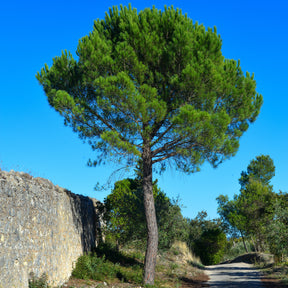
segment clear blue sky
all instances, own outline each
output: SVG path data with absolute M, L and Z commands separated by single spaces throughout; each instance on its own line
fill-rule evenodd
M 200 210 L 206 210 L 210 218 L 217 217 L 217 204 L 215 198 L 222 193 L 231 196 L 239 192 L 238 179 L 242 170 L 245 170 L 252 159 L 261 154 L 269 154 L 274 161 L 276 168 L 276 175 L 272 181 L 275 191 L 288 191 L 288 91 L 287 87 L 288 71 L 288 26 L 287 21 L 288 5 L 286 0 L 263 1 L 202 1 L 196 0 L 160 1 L 90 1 L 86 0 L 76 1 L 14 1 L 3 1 L 0 10 L 1 60 L 0 73 L 0 166 L 2 170 L 12 170 L 30 172 L 33 176 L 48 178 L 55 184 L 66 188 L 75 193 L 86 195 L 102 200 L 111 191 L 95 192 L 93 188 L 97 182 L 104 183 L 117 167 L 112 165 L 93 168 L 86 167 L 87 160 L 94 157 L 88 144 L 83 144 L 71 128 L 64 127 L 62 118 L 50 107 L 42 90 L 35 78 L 35 74 L 43 67 L 44 63 L 51 65 L 53 57 L 61 54 L 61 50 L 66 49 L 74 53 L 79 39 L 89 33 L 92 29 L 94 19 L 103 18 L 109 7 L 121 4 L 126 5 L 130 2 L 139 11 L 154 4 L 158 8 L 162 9 L 165 5 L 178 7 L 192 19 L 209 27 L 215 26 L 223 41 L 223 55 L 227 58 L 240 59 L 243 71 L 254 72 L 257 83 L 257 91 L 263 95 L 264 103 L 259 117 L 242 138 L 237 155 L 214 169 L 207 165 L 202 166 L 201 172 L 188 176 L 174 171 L 172 166 L 162 175 L 153 175 L 159 178 L 159 185 L 170 198 L 180 196 L 184 206 L 183 215 L 193 219 Z M 130 175 L 118 175 L 117 179 Z

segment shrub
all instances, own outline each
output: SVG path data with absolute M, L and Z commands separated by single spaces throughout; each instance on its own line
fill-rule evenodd
M 194 249 L 195 253 L 199 256 L 201 260 L 204 265 L 212 265 L 220 263 L 223 257 L 227 243 L 227 241 L 225 233 L 218 228 L 213 228 L 215 229 L 210 229 L 204 232 L 200 238 L 196 241 L 195 242 Z
M 87 254 L 89 255 L 84 255 L 80 256 L 76 264 L 76 266 L 71 275 L 75 277 L 75 278 L 86 279 L 90 279 L 97 280 L 101 281 L 107 279 L 115 278 L 118 272 L 115 266 L 117 265 L 110 262 L 105 262 L 105 257 L 101 258 L 99 258 L 94 254 Z
M 106 260 L 105 254 L 104 256 L 98 258 L 96 254 L 88 254 L 79 257 L 77 261 L 76 265 L 72 273 L 73 277 L 81 279 L 89 279 L 101 281 L 107 281 L 107 279 L 118 279 L 125 282 L 142 283 L 143 274 L 143 270 L 140 264 L 134 260 L 133 265 L 130 260 L 131 258 L 127 257 L 124 255 L 118 259 L 120 261 L 116 263 Z M 121 267 L 120 264 L 122 261 L 121 265 L 124 265 L 125 259 L 130 263 L 126 263 L 130 267 Z M 118 257 L 120 254 L 118 251 Z
M 47 276 L 44 272 L 41 277 L 37 277 L 33 274 L 35 273 L 30 273 L 30 277 L 28 287 L 31 288 L 49 288 L 48 284 L 47 283 Z

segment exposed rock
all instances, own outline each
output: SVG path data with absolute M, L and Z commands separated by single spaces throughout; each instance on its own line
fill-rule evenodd
M 95 199 L 74 194 L 67 190 L 54 185 L 51 181 L 41 178 L 34 178 L 26 173 L 0 171 L 0 287 L 18 287 L 28 288 L 28 280 L 31 272 L 38 277 L 46 273 L 50 285 L 61 285 L 69 278 L 75 262 L 80 255 L 95 248 L 100 238 L 100 220 L 97 210 L 99 202 Z

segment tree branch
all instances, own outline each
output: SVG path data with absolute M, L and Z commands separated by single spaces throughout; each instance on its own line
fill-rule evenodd
M 164 146 L 160 147 L 159 148 L 152 151 L 152 157 L 154 157 L 158 154 L 166 150 L 170 150 L 174 146 L 178 144 L 183 140 L 182 137 L 179 137 L 179 138 L 163 145 Z
M 161 138 L 162 140 L 164 136 L 172 129 L 173 125 L 172 123 L 162 134 L 160 134 L 156 140 L 157 141 L 155 141 L 151 144 L 151 148 L 152 147 L 161 141 Z M 160 127 L 159 127 L 157 131 L 158 131 L 163 124 L 164 123 L 162 123 Z M 156 133 L 152 136 L 154 137 Z M 161 121 L 163 122 L 165 121 Z
M 158 151 L 156 155 L 156 153 L 151 157 L 160 157 L 152 161 L 152 164 L 155 163 L 159 162 L 177 155 L 178 154 L 176 151 L 168 153 L 164 153 L 160 155 L 156 156 L 158 154 L 162 152 L 164 152 L 169 149 L 170 150 L 176 147 L 179 147 L 186 144 L 192 142 L 190 141 L 184 141 L 181 143 L 179 143 L 179 142 L 184 139 L 179 139 L 178 142 L 176 140 L 171 142 L 170 142 L 168 146 L 164 147 L 165 145 L 157 149 Z M 195 144 L 190 145 L 190 148 L 194 147 L 200 144 L 196 143 L 193 143 Z
M 167 159 L 177 155 L 177 152 L 173 151 L 175 152 L 172 152 L 168 154 L 167 154 L 161 158 L 159 158 L 155 160 L 152 161 L 152 165 L 158 162 L 160 162 Z
M 99 120 L 103 123 L 111 130 L 119 134 L 118 131 L 99 114 L 94 111 L 91 107 L 84 103 L 81 103 L 87 110 Z
M 107 121 L 100 115 L 97 113 L 89 106 L 84 103 L 83 103 L 85 108 L 87 108 L 92 115 L 93 115 L 99 120 L 103 123 L 111 130 L 117 133 L 118 134 L 120 139 L 124 142 L 131 144 L 131 142 L 129 141 L 122 135 Z M 139 148 L 141 148 L 141 146 L 136 144 L 132 144 Z

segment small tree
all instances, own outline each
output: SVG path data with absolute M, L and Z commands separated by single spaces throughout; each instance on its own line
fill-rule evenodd
M 142 187 L 140 179 L 126 179 L 116 182 L 114 188 L 111 193 L 104 199 L 105 209 L 104 217 L 107 225 L 107 233 L 106 238 L 110 235 L 115 239 L 117 244 L 122 244 L 136 240 L 141 240 L 141 243 L 145 243 L 145 237 L 147 234 L 147 229 L 144 212 L 144 208 Z M 155 205 L 159 234 L 159 247 L 163 249 L 171 246 L 175 240 L 184 240 L 187 233 L 185 229 L 188 225 L 181 213 L 181 211 L 177 201 L 173 201 L 168 198 L 164 192 L 159 189 L 156 181 L 153 182 L 153 193 L 155 201 Z
M 241 186 L 239 195 L 235 196 L 235 203 L 239 217 L 241 217 L 243 230 L 248 234 L 255 237 L 256 241 L 255 245 L 255 249 L 259 251 L 263 250 L 266 237 L 266 233 L 265 229 L 268 224 L 272 220 L 273 214 L 271 210 L 275 196 L 273 192 L 273 188 L 270 184 L 271 179 L 275 174 L 275 167 L 273 161 L 269 155 L 261 155 L 250 161 L 246 171 L 242 171 L 239 183 Z
M 105 210 L 104 217 L 107 227 L 107 233 L 111 235 L 116 240 L 117 246 L 126 242 L 132 239 L 135 234 L 139 237 L 142 238 L 145 233 L 146 227 L 145 223 L 144 210 L 143 204 L 143 200 L 139 198 L 139 181 L 132 179 L 124 179 L 124 180 L 116 182 L 112 191 L 104 200 Z
M 234 196 L 234 199 L 229 201 L 227 196 L 220 195 L 217 199 L 218 203 L 218 212 L 224 223 L 226 223 L 230 230 L 230 232 L 239 232 L 243 240 L 243 243 L 247 253 L 248 251 L 245 242 L 244 236 L 253 236 L 256 240 L 255 245 L 255 249 L 259 251 L 263 250 L 266 237 L 265 227 L 269 224 L 273 217 L 273 213 L 271 208 L 275 199 L 275 195 L 272 191 L 272 187 L 270 183 L 271 178 L 275 175 L 275 167 L 272 159 L 267 155 L 260 155 L 251 161 L 247 168 L 247 171 L 243 171 L 239 180 L 241 187 L 240 194 Z
M 239 208 L 237 204 L 236 197 L 238 196 L 234 195 L 234 200 L 229 200 L 227 195 L 219 195 L 221 196 L 217 197 L 218 207 L 217 211 L 221 218 L 225 231 L 233 237 L 234 237 L 238 238 L 240 235 L 243 242 L 244 248 L 247 253 L 248 253 L 248 249 L 245 241 L 246 231 L 246 227 L 245 229 L 246 221 L 245 223 L 246 218 L 240 213 Z
M 103 153 L 94 161 L 95 166 L 108 158 L 117 158 L 120 162 L 126 160 L 126 165 L 133 165 L 141 159 L 143 166 L 143 193 L 148 235 L 145 263 L 144 282 L 149 285 L 154 283 L 155 268 L 157 255 L 158 235 L 153 195 L 152 167 L 164 168 L 169 159 L 174 160 L 177 168 L 188 173 L 197 171 L 206 159 L 215 167 L 224 160 L 236 154 L 241 136 L 248 128 L 249 124 L 255 120 L 262 104 L 262 96 L 256 93 L 256 83 L 253 75 L 242 73 L 239 61 L 225 59 L 221 52 L 222 41 L 215 28 L 206 30 L 204 26 L 193 22 L 178 9 L 164 7 L 163 11 L 153 8 L 148 8 L 138 13 L 136 9 L 120 6 L 111 8 L 103 20 L 96 20 L 92 32 L 80 40 L 77 50 L 77 61 L 70 52 L 63 52 L 61 56 L 54 58 L 52 67 L 46 66 L 36 75 L 48 98 L 49 103 L 65 118 L 65 124 L 71 126 L 83 139 L 87 139 L 93 149 Z
M 270 186 L 270 182 L 271 180 L 275 175 L 275 166 L 273 161 L 269 155 L 261 155 L 259 156 L 258 156 L 250 162 L 247 168 L 247 171 L 242 171 L 241 176 L 239 180 L 239 184 L 241 185 L 241 189 L 245 189 L 246 184 L 247 186 L 251 180 L 257 181 L 268 187 L 272 190 L 272 186 Z
M 275 196 L 275 194 L 270 190 L 268 186 L 262 184 L 260 181 L 250 180 L 249 184 L 247 184 L 240 194 L 235 197 L 235 201 L 237 209 L 238 214 L 241 218 L 242 222 L 242 226 L 246 234 L 251 236 L 256 239 L 254 244 L 256 251 L 264 252 L 265 248 L 266 234 L 266 227 L 273 218 L 273 214 L 271 213 L 271 209 Z

